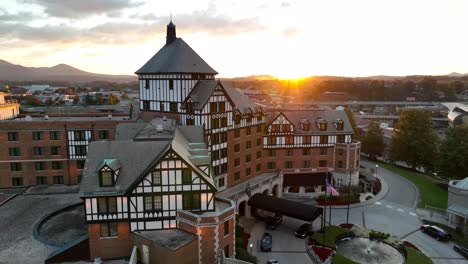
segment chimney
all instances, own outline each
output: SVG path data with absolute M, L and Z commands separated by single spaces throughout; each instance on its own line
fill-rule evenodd
M 172 18 L 170 22 L 167 26 L 167 29 L 166 44 L 167 45 L 173 42 L 177 38 L 176 35 L 176 27 L 172 22 Z

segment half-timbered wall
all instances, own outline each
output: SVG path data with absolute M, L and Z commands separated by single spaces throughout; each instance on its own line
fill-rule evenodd
M 282 136 L 278 136 L 274 135 L 272 136 L 268 135 L 263 137 L 264 148 L 295 148 L 318 147 L 332 147 L 337 143 L 337 135 L 304 135 Z M 351 143 L 352 139 L 352 135 L 345 135 L 345 141 L 339 143 Z M 288 143 L 287 140 L 293 140 L 293 143 Z M 294 139 L 288 139 L 288 137 L 292 137 Z M 310 140 L 310 143 L 307 142 Z M 304 139 L 309 138 L 311 139 Z
M 68 132 L 67 130 L 68 136 L 68 142 L 67 142 L 69 150 L 69 158 L 72 159 L 86 159 L 86 156 L 88 149 L 89 142 L 92 140 L 92 135 L 91 130 L 69 130 Z

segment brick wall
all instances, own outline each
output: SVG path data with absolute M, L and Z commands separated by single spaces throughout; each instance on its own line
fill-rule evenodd
M 118 237 L 100 237 L 100 224 L 88 224 L 89 243 L 90 249 L 90 259 L 92 260 L 96 257 L 100 257 L 103 259 L 111 259 L 127 257 L 131 256 L 132 244 L 130 233 L 129 224 L 125 222 L 120 222 L 122 223 L 118 223 Z

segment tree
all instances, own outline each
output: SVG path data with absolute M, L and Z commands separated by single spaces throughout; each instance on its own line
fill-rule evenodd
M 127 92 L 123 92 L 122 96 L 121 94 L 121 99 L 129 99 L 128 93 Z
M 108 99 L 108 104 L 110 105 L 114 105 L 118 103 L 119 103 L 119 101 L 117 97 L 113 94 L 111 94 Z
M 42 104 L 42 102 L 39 97 L 33 96 L 25 96 L 23 100 L 23 103 L 27 105 L 36 106 L 38 106 Z
M 422 167 L 428 171 L 432 171 L 434 168 L 434 160 L 436 160 L 437 155 L 438 137 L 432 127 L 431 117 L 430 113 L 415 109 L 406 109 L 401 112 L 399 121 L 396 127 L 395 134 L 393 138 L 390 150 L 390 159 L 396 161 L 402 161 L 414 169 Z
M 467 177 L 468 167 L 468 127 L 458 126 L 460 127 L 450 128 L 448 129 L 445 140 L 443 140 L 440 146 L 440 156 L 438 160 L 437 166 L 437 170 L 438 174 L 446 178 L 454 178 L 461 179 Z
M 385 148 L 385 144 L 383 140 L 383 132 L 378 123 L 376 122 L 372 122 L 366 135 L 362 137 L 362 152 L 363 152 L 369 155 L 371 159 L 375 158 L 376 156 L 380 156 L 382 155 Z

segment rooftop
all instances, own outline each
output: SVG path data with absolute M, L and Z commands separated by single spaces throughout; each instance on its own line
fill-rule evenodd
M 198 239 L 196 235 L 187 232 L 180 229 L 167 229 L 165 230 L 143 231 L 136 231 L 132 233 L 136 233 L 135 234 L 152 241 L 157 245 L 168 249 L 172 251 L 175 251 L 184 246 L 197 239 Z

